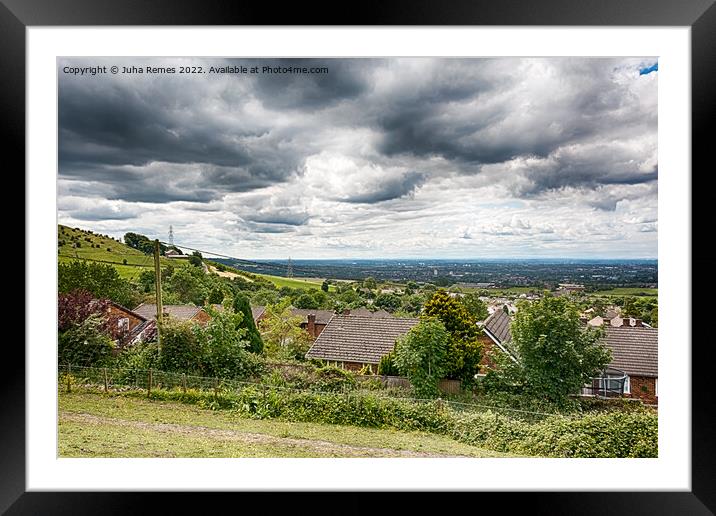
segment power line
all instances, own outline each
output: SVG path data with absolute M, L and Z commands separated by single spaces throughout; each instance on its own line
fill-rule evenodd
M 233 260 L 242 264 L 264 267 L 265 268 L 272 268 L 282 272 L 287 270 L 287 264 L 282 264 L 270 262 L 260 262 L 249 260 L 211 251 L 203 250 L 182 245 L 174 244 L 175 247 L 191 251 L 196 251 L 200 253 Z M 314 276 L 320 273 L 317 270 L 304 267 L 297 267 L 291 263 L 292 272 L 302 272 L 305 274 Z M 159 242 L 166 245 L 167 245 L 167 242 Z

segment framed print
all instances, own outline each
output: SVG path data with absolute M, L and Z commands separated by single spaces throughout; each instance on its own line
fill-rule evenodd
M 517 494 L 539 512 L 621 512 L 711 514 L 716 503 L 705 339 L 695 339 L 693 277 L 706 263 L 692 257 L 695 231 L 709 216 L 691 213 L 709 189 L 693 189 L 694 170 L 704 166 L 713 101 L 716 9 L 710 1 L 682 3 L 548 2 L 543 4 L 458 2 L 442 9 L 423 3 L 377 5 L 316 24 L 311 8 L 271 13 L 253 6 L 235 11 L 217 3 L 116 3 L 3 1 L 2 19 L 3 98 L 6 139 L 26 168 L 26 351 L 6 378 L 1 504 L 11 514 L 47 512 L 120 512 L 140 501 L 139 491 L 219 491 L 347 491 L 357 504 L 362 491 L 459 491 L 500 498 Z

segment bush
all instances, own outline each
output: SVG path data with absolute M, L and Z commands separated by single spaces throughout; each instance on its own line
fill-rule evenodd
M 107 364 L 110 360 L 114 343 L 104 330 L 105 321 L 99 314 L 91 314 L 85 320 L 63 332 L 59 332 L 58 345 L 58 359 L 61 364 L 70 364 L 84 366 L 99 366 Z
M 314 385 L 317 390 L 327 392 L 336 392 L 353 390 L 357 387 L 357 382 L 353 374 L 347 371 L 331 366 L 327 366 L 315 369 L 315 375 L 316 379 Z

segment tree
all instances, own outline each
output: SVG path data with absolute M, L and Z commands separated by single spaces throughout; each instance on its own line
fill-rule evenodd
M 329 290 L 329 283 L 327 279 L 322 282 L 321 289 L 324 292 L 328 292 Z
M 208 290 L 204 284 L 204 272 L 200 269 L 189 267 L 182 267 L 177 270 L 166 283 L 166 291 L 176 294 L 180 303 L 192 303 L 199 306 L 203 305 L 209 294 Z
M 96 313 L 92 313 L 80 323 L 58 334 L 58 359 L 60 363 L 66 363 L 84 366 L 95 366 L 107 364 L 111 358 L 113 346 L 112 340 L 106 333 L 106 323 L 103 317 Z
M 518 356 L 518 363 L 513 365 L 517 373 L 513 377 L 520 379 L 526 391 L 536 396 L 543 397 L 555 402 L 565 401 L 570 394 L 577 393 L 582 386 L 605 369 L 611 360 L 611 352 L 599 342 L 603 334 L 603 329 L 584 326 L 580 321 L 579 312 L 573 304 L 563 297 L 546 296 L 538 301 L 521 305 L 511 325 L 512 343 Z
M 372 277 L 366 277 L 363 281 L 363 287 L 368 289 L 373 290 L 377 288 L 377 284 L 376 280 Z
M 303 309 L 319 309 L 319 303 L 309 292 L 305 292 L 299 296 L 295 299 L 293 303 L 296 308 Z
M 196 323 L 177 319 L 170 317 L 161 322 L 161 345 L 158 363 L 159 368 L 166 371 L 173 371 L 187 373 L 194 373 L 202 375 L 206 372 L 203 362 L 203 353 L 202 344 L 193 330 Z
M 424 300 L 420 295 L 415 294 L 413 295 L 409 295 L 402 298 L 402 308 L 404 311 L 414 315 L 420 314 Z
M 203 262 L 203 258 L 200 252 L 196 251 L 195 251 L 190 255 L 188 260 L 190 264 L 196 267 L 202 267 Z
M 254 320 L 249 301 L 243 294 L 235 293 L 233 300 L 233 312 L 243 314 L 238 326 L 246 330 L 246 337 L 249 342 L 249 350 L 254 353 L 259 354 L 263 351 L 264 344 Z
M 460 301 L 470 314 L 476 321 L 484 321 L 489 315 L 489 313 L 486 304 L 481 300 L 479 295 L 475 293 L 466 293 L 460 300 Z
M 211 316 L 211 320 L 205 325 L 193 325 L 193 331 L 201 351 L 202 368 L 206 375 L 223 378 L 245 378 L 254 375 L 261 368 L 257 357 L 248 350 L 250 343 L 246 338 L 246 329 L 241 326 L 243 313 L 236 313 L 229 307 L 219 312 L 208 306 L 207 310 Z
M 77 260 L 58 264 L 58 293 L 67 293 L 80 289 L 88 291 L 97 299 L 106 298 L 124 306 L 133 307 L 138 303 L 139 297 L 127 280 L 121 278 L 116 268 L 111 265 Z
M 300 326 L 304 318 L 297 316 L 293 316 L 290 307 L 290 299 L 286 298 L 275 304 L 267 305 L 263 316 L 259 322 L 259 327 L 265 346 L 266 353 L 271 356 L 287 359 L 304 359 L 311 343 L 311 336 Z
M 392 312 L 400 308 L 402 303 L 400 297 L 394 294 L 390 294 L 380 293 L 376 298 L 374 302 L 375 306 L 386 309 L 388 311 Z
M 449 365 L 447 376 L 454 379 L 459 379 L 464 386 L 468 386 L 475 381 L 475 374 L 479 372 L 479 363 L 482 357 L 482 345 L 478 339 L 480 333 L 476 323 L 476 319 L 469 313 L 463 304 L 451 297 L 446 291 L 441 289 L 435 292 L 425 304 L 421 317 L 435 317 L 441 321 L 450 336 Z
M 446 372 L 448 365 L 448 357 L 450 336 L 441 322 L 435 318 L 424 319 L 410 330 L 407 334 L 399 338 L 396 344 L 394 362 L 399 371 L 409 378 L 417 396 L 434 396 L 438 394 L 438 381 Z

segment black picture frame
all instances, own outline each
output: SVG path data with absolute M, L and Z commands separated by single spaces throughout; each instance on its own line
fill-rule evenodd
M 697 257 L 696 244 L 705 245 L 699 235 L 707 234 L 708 212 L 698 214 L 699 207 L 707 207 L 714 195 L 706 188 L 693 188 L 698 168 L 700 184 L 706 175 L 716 99 L 716 7 L 713 0 L 545 0 L 541 1 L 503 0 L 464 0 L 436 3 L 428 0 L 364 1 L 349 10 L 337 2 L 331 6 L 290 3 L 277 8 L 276 4 L 185 0 L 0 0 L 0 48 L 2 135 L 7 149 L 5 158 L 15 157 L 19 167 L 25 164 L 25 30 L 27 26 L 184 25 L 375 25 L 626 26 L 691 26 L 692 118 L 692 278 L 697 266 L 700 272 L 715 264 L 713 259 Z M 527 503 L 531 514 L 713 514 L 716 509 L 716 478 L 712 391 L 709 339 L 695 338 L 707 325 L 684 322 L 684 338 L 692 341 L 692 491 L 686 492 L 589 492 L 475 493 L 472 502 L 476 510 L 496 498 L 499 503 Z M 19 350 L 13 368 L 4 368 L 2 379 L 2 422 L 0 429 L 0 510 L 12 514 L 105 514 L 142 512 L 148 499 L 160 499 L 164 512 L 189 508 L 187 496 L 181 493 L 144 494 L 128 493 L 25 492 L 25 360 L 23 351 Z M 390 510 L 390 506 L 367 502 L 361 493 L 345 493 L 340 511 Z M 313 512 L 336 512 L 329 504 L 311 504 Z M 211 494 L 213 504 L 219 505 L 231 494 Z M 254 501 L 255 494 L 239 493 L 245 505 Z M 421 504 L 422 495 L 414 492 L 410 500 Z M 294 494 L 296 500 L 306 500 L 303 495 Z

